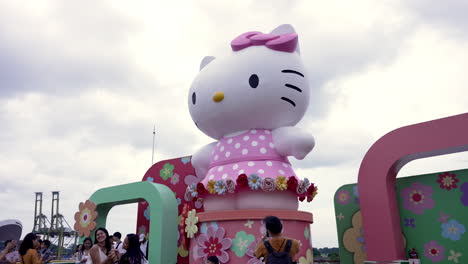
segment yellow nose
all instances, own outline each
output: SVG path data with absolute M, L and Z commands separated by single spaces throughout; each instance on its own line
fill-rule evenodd
M 221 102 L 224 98 L 224 93 L 222 92 L 216 92 L 213 96 L 213 101 L 217 102 Z

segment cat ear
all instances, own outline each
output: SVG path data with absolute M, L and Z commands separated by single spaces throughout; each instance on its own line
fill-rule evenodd
M 279 35 L 286 34 L 296 33 L 296 32 L 293 26 L 289 24 L 282 24 L 271 31 L 272 35 L 273 34 Z M 297 43 L 295 52 L 300 53 L 299 43 Z
M 198 70 L 201 70 L 212 61 L 216 58 L 213 56 L 205 56 L 202 60 L 200 64 L 200 69 Z
M 272 34 L 281 35 L 281 34 L 296 33 L 292 25 L 288 24 L 283 24 L 279 26 L 271 31 Z

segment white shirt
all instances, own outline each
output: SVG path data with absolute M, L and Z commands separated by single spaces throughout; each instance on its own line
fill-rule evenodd
M 140 244 L 140 249 L 146 258 L 147 258 L 146 252 L 147 246 L 148 241 L 144 241 L 146 242 Z
M 124 250 L 123 247 L 123 242 L 121 241 L 117 243 L 115 243 L 115 247 L 121 255 L 125 254 L 126 252 L 125 248 Z

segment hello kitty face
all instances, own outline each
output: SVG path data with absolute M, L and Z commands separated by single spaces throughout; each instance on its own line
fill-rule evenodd
M 229 56 L 219 59 L 207 56 L 202 62 L 200 72 L 193 82 L 189 94 L 189 110 L 193 120 L 199 129 L 212 138 L 219 139 L 227 134 L 250 129 L 273 129 L 285 126 L 294 126 L 300 121 L 308 107 L 310 92 L 309 84 L 300 55 L 295 46 L 291 52 L 280 51 L 269 46 L 265 45 L 248 44 L 237 48 L 233 47 L 233 51 Z M 257 38 L 272 38 L 270 34 L 262 34 Z

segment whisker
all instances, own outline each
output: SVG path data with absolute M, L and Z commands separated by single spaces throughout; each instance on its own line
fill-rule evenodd
M 299 87 L 289 84 L 285 84 L 286 87 L 293 89 L 299 92 L 303 92 L 302 91 Z
M 281 99 L 291 104 L 295 107 L 296 106 L 295 102 L 290 99 L 285 97 L 281 97 Z
M 305 77 L 304 74 L 303 74 L 300 72 L 294 70 L 286 69 L 287 70 L 283 70 L 280 72 L 287 73 L 291 73 L 296 74 L 302 77 Z

